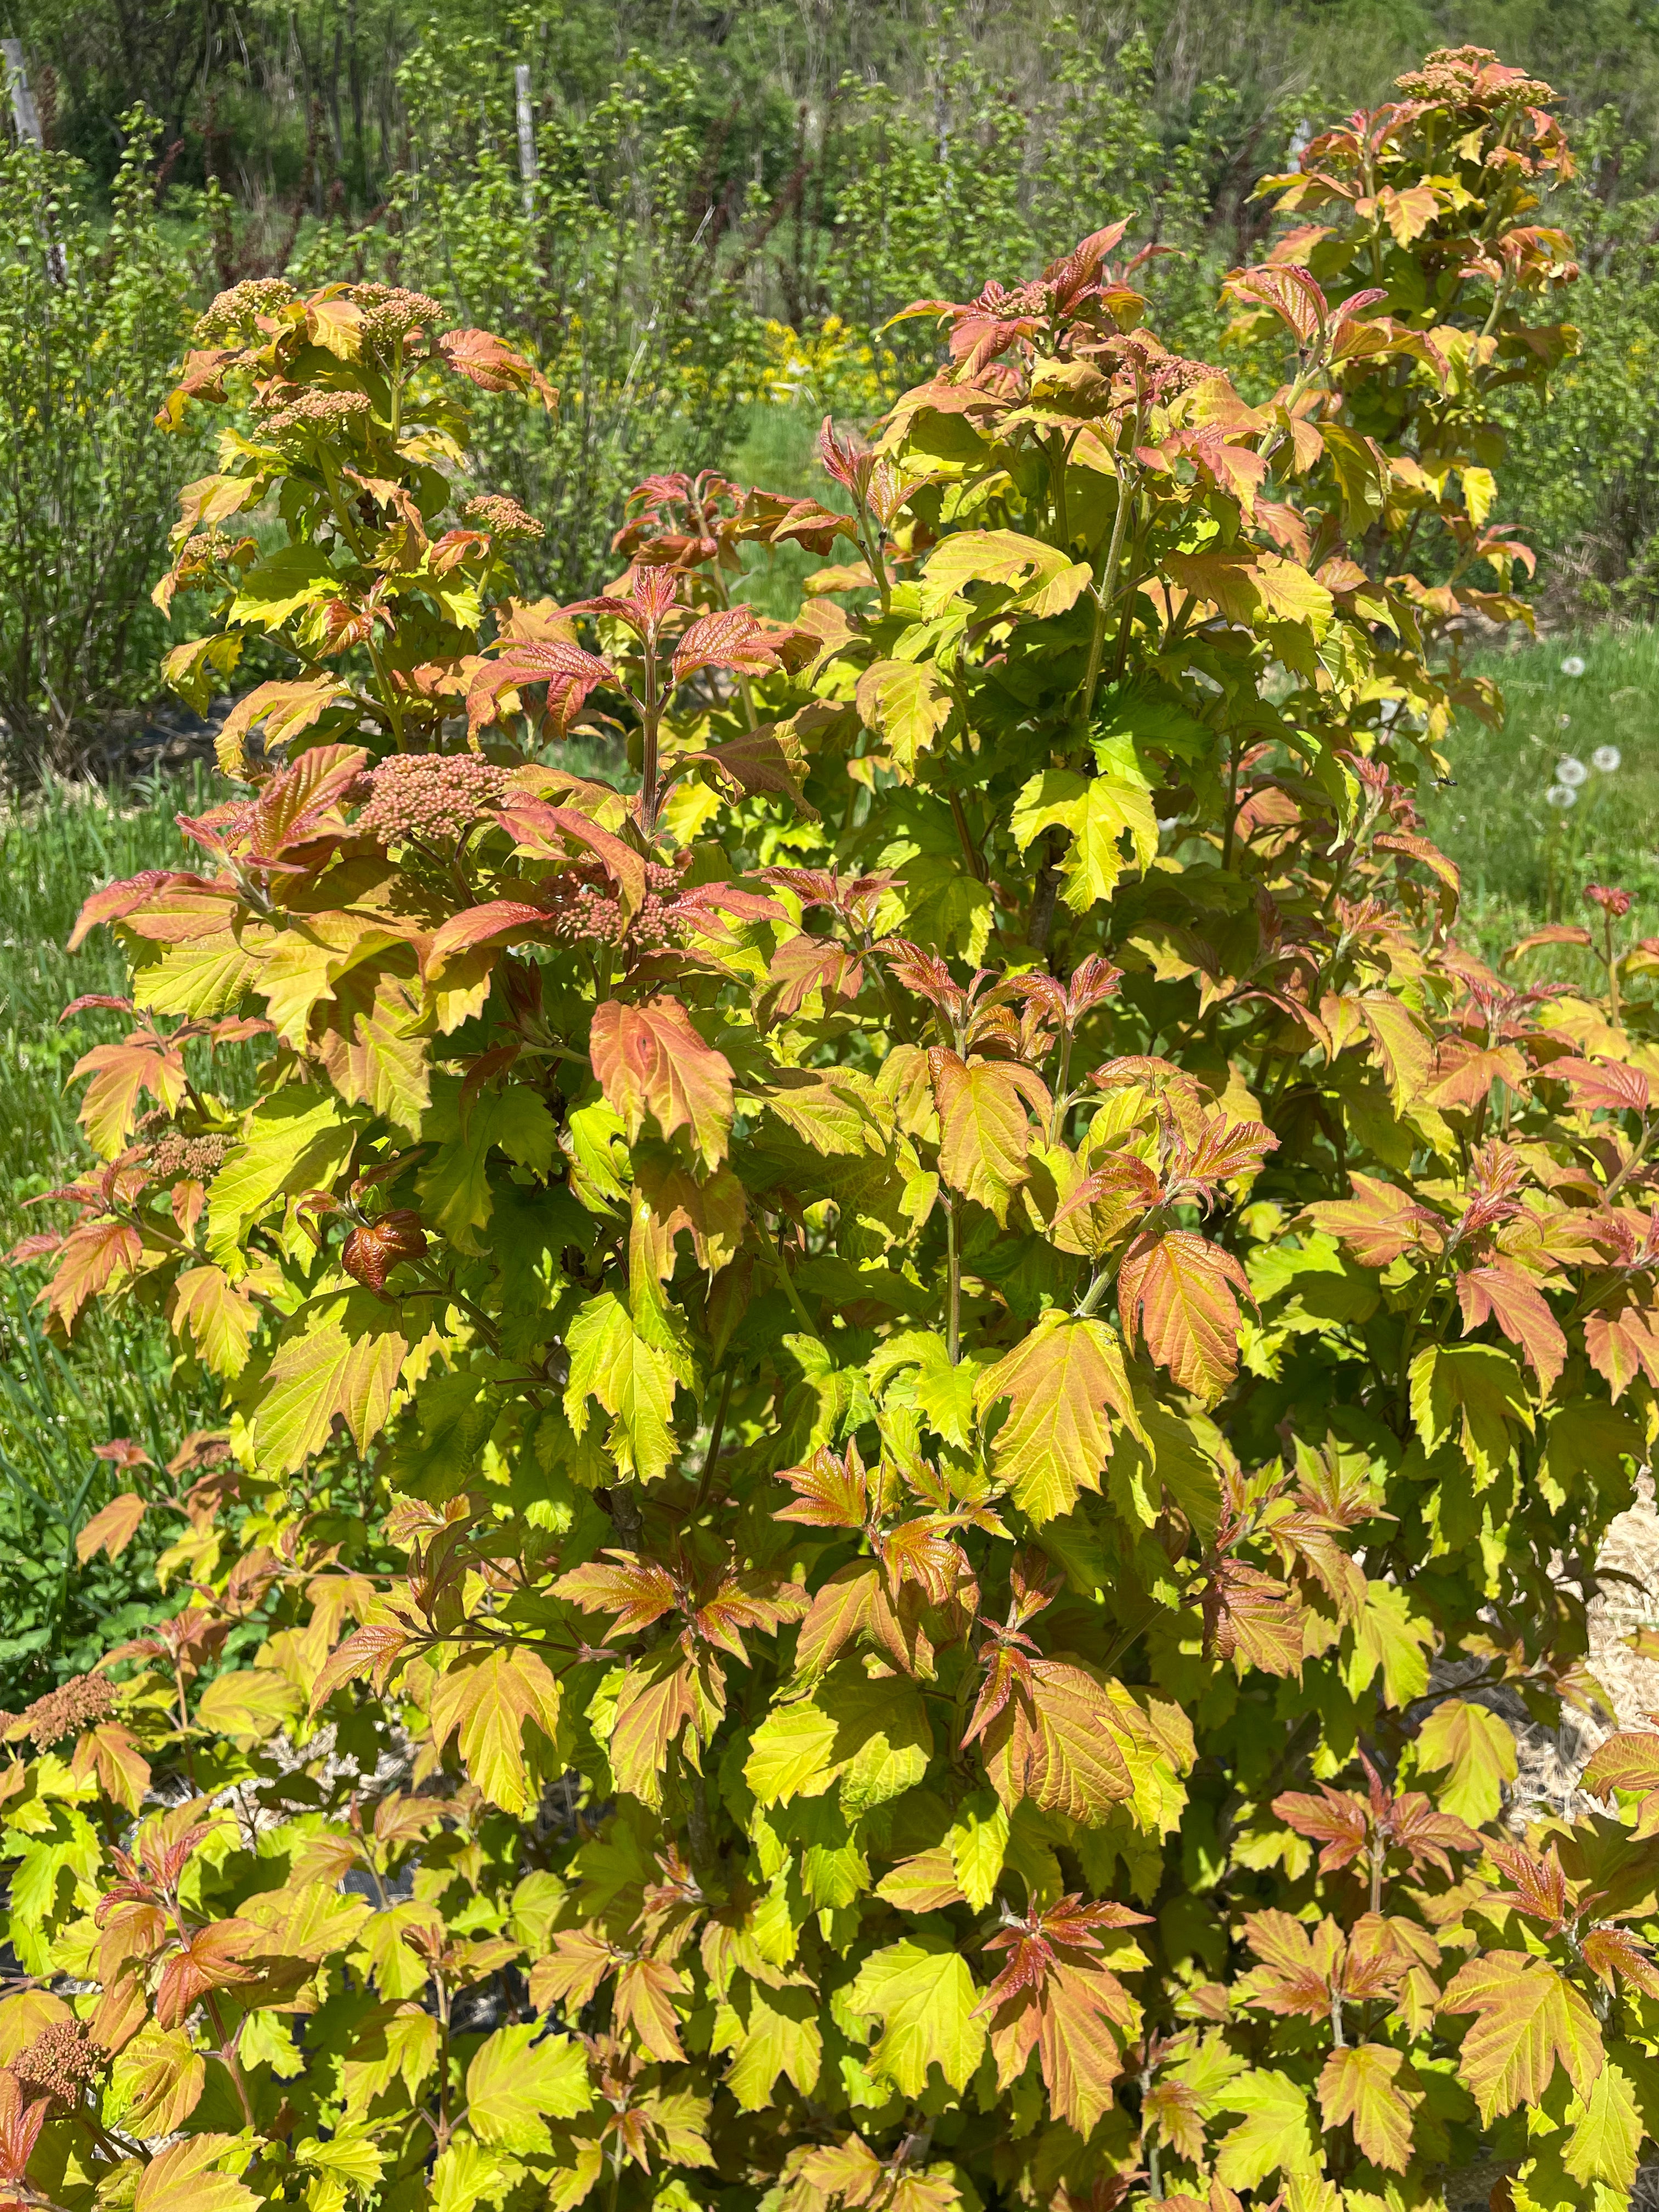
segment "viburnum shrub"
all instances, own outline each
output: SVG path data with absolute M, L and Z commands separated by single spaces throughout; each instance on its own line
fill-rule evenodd
M 177 1496 L 121 1498 L 84 1540 L 118 1547 L 143 1512 L 176 1516 L 174 1618 L 10 1726 L 3 1814 L 18 1979 L 0 2005 L 0 2160 L 20 2203 L 230 2212 L 255 2203 L 948 2212 L 950 2206 L 1427 2212 L 1445 2171 L 1496 2158 L 1515 2209 L 1620 2205 L 1659 2109 L 1659 1737 L 1616 1735 L 1595 1756 L 1577 1820 L 1519 1805 L 1500 1690 L 1542 1722 L 1604 1705 L 1584 1663 L 1596 1550 L 1655 1434 L 1659 944 L 1630 942 L 1622 892 L 1596 887 L 1593 928 L 1546 930 L 1498 973 L 1458 945 L 1456 872 L 1421 834 L 1413 799 L 1457 706 L 1497 707 L 1457 666 L 1452 623 L 1506 615 L 1518 540 L 1492 532 L 1495 388 L 1541 383 L 1572 333 L 1544 319 L 1571 268 L 1534 210 L 1568 159 L 1544 88 L 1470 51 L 1435 56 L 1396 104 L 1315 140 L 1279 196 L 1321 216 L 1227 286 L 1261 400 L 1151 335 L 1115 229 L 1026 283 L 938 304 L 949 358 L 865 447 L 825 429 L 834 507 L 664 475 L 640 489 L 608 592 L 562 609 L 514 598 L 502 543 L 533 525 L 465 483 L 454 374 L 539 392 L 532 366 L 405 294 L 243 288 L 218 304 L 176 401 L 223 407 L 222 471 L 188 493 L 172 586 L 206 589 L 210 621 L 176 669 L 228 668 L 248 638 L 295 667 L 240 702 L 222 746 L 240 793 L 187 828 L 204 860 L 94 894 L 132 963 L 131 1033 L 88 1056 L 86 1127 L 106 1164 L 77 1187 L 48 1297 L 62 1327 L 94 1296 L 164 1300 L 181 1346 L 231 1386 L 229 1451 Z M 747 545 L 841 546 L 792 627 L 732 604 Z M 214 1052 L 253 1036 L 262 1072 L 246 1113 L 215 1090 Z M 613 733 L 615 786 L 559 765 L 572 729 Z M 223 527 L 264 501 L 283 543 Z M 1541 945 L 1580 985 L 1536 981 Z

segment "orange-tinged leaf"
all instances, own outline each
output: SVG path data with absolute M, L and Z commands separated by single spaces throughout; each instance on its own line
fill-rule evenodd
M 1153 1358 L 1166 1367 L 1178 1385 L 1208 1402 L 1219 1395 L 1237 1370 L 1239 1316 L 1234 1286 L 1251 1296 L 1244 1267 L 1233 1255 L 1192 1232 L 1144 1232 L 1131 1243 L 1121 1264 L 1118 1282 L 1119 1305 L 1126 1337 L 1132 1348 L 1139 1334 Z
M 1544 1072 L 1551 1081 L 1565 1081 L 1571 1086 L 1576 1105 L 1588 1109 L 1602 1109 L 1646 1115 L 1650 1101 L 1650 1079 L 1644 1071 L 1616 1062 L 1590 1062 L 1575 1057 L 1553 1060 Z
M 410 1632 L 399 1622 L 374 1622 L 359 1626 L 332 1652 L 319 1673 L 312 1692 L 311 1710 L 317 1712 L 334 1691 L 347 1682 L 369 1674 L 382 1696 L 410 1640 Z
M 545 1662 L 531 1650 L 495 1648 L 477 1657 L 469 1655 L 440 1677 L 431 1701 L 433 1737 L 440 1746 L 457 1733 L 460 1754 L 471 1778 L 485 1796 L 510 1814 L 523 1815 L 532 1800 L 522 1740 L 526 1724 L 534 1723 L 550 1741 L 556 1736 L 561 1704 L 560 1686 Z
M 252 2190 L 222 2169 L 222 2162 L 232 2159 L 238 2166 L 245 2166 L 252 2152 L 247 2139 L 215 2132 L 185 2137 L 158 2152 L 137 2175 L 133 2203 L 135 2212 L 248 2212 L 261 2201 Z
M 1527 1079 L 1527 1063 L 1517 1048 L 1509 1044 L 1486 1048 L 1455 1037 L 1444 1039 L 1437 1050 L 1423 1095 L 1428 1103 L 1438 1109 L 1473 1112 L 1487 1102 L 1493 1082 L 1502 1080 L 1511 1091 L 1522 1091 Z
M 1202 1589 L 1202 1606 L 1208 1644 L 1217 1658 L 1240 1658 L 1263 1671 L 1279 1675 L 1301 1674 L 1307 1613 L 1284 1583 L 1243 1561 L 1226 1556 L 1216 1561 Z
M 779 654 L 750 607 L 743 605 L 711 611 L 693 622 L 676 641 L 672 667 L 675 682 L 681 683 L 707 667 L 728 667 L 751 673 L 763 673 L 779 665 Z
M 77 1115 L 90 1142 L 101 1158 L 112 1159 L 125 1147 L 137 1115 L 139 1098 L 147 1092 L 165 1112 L 173 1113 L 185 1095 L 185 1073 L 182 1050 L 167 1040 L 138 1032 L 121 1043 L 96 1046 L 82 1056 L 71 1072 L 71 1081 L 88 1075 L 91 1079 Z
M 129 1730 L 115 1723 L 107 1722 L 88 1731 L 78 1740 L 71 1762 L 71 1772 L 77 1782 L 94 1772 L 105 1796 L 135 1815 L 138 1814 L 151 1783 L 151 1770 Z
M 1350 1200 L 1320 1202 L 1306 1208 L 1303 1218 L 1338 1238 L 1364 1267 L 1385 1267 L 1406 1253 L 1416 1250 L 1437 1251 L 1444 1244 L 1445 1225 L 1442 1218 L 1414 1201 L 1406 1191 L 1357 1170 L 1349 1176 L 1353 1195 Z
M 175 1283 L 171 1317 L 175 1331 L 188 1329 L 205 1364 L 222 1380 L 230 1381 L 242 1370 L 258 1316 L 252 1298 L 217 1266 L 207 1265 L 181 1272 Z
M 1097 1491 L 1111 1449 L 1113 1413 L 1133 1429 L 1139 1428 L 1117 1334 L 1104 1322 L 1049 1313 L 1037 1328 L 979 1379 L 975 1395 L 982 1417 L 1006 1397 L 1010 1412 L 992 1444 L 994 1472 L 1011 1485 L 1016 1503 L 1036 1522 L 1071 1511 L 1082 1489 Z
M 0 2181 L 17 2181 L 22 2178 L 50 2108 L 48 2100 L 45 2096 L 26 2105 L 16 2076 L 9 2070 L 0 2070 Z
M 715 1168 L 725 1157 L 732 1118 L 732 1072 L 724 1055 L 706 1044 L 678 1001 L 659 996 L 641 1006 L 606 1000 L 594 1011 L 590 1037 L 590 1056 L 607 1101 L 622 1117 L 632 1139 L 637 1137 L 648 1114 L 665 1139 L 683 1127 L 706 1167 Z
M 1042 1658 L 1030 1662 L 1030 1688 L 1017 1693 L 984 1732 L 986 1769 L 998 1796 L 1011 1811 L 1022 1796 L 1085 1826 L 1099 1825 L 1109 1817 L 1114 1805 L 1133 1794 L 1133 1783 L 1113 1730 L 1114 1711 L 1104 1692 L 1085 1668 L 1065 1660 Z
M 1121 2033 L 1133 2017 L 1128 1996 L 1116 1976 L 1075 1947 L 1061 1946 L 1046 1967 L 1037 1985 L 1012 1995 L 991 2019 L 990 2040 L 1004 2087 L 1020 2074 L 1033 2045 L 1037 2051 L 1042 2077 L 1054 2112 L 1085 2136 L 1114 2101 L 1114 2087 L 1122 2070 Z
M 1000 1224 L 1006 1222 L 1011 1193 L 1025 1179 L 1030 1139 L 1027 1104 L 1041 1114 L 1048 1109 L 1048 1095 L 1040 1079 L 1017 1064 L 976 1060 L 964 1064 L 954 1052 L 934 1050 L 928 1058 L 940 1119 L 939 1171 L 946 1184 L 987 1207 Z
M 1659 1388 L 1659 1332 L 1656 1332 L 1653 1316 L 1636 1305 L 1626 1304 L 1617 1312 L 1594 1312 L 1586 1316 L 1583 1326 L 1587 1355 L 1593 1368 L 1608 1382 L 1614 1404 L 1638 1375 L 1645 1375 L 1649 1382 Z
M 109 1502 L 87 1522 L 76 1538 L 76 1559 L 83 1564 L 101 1549 L 112 1560 L 125 1550 L 143 1522 L 147 1502 L 136 1493 L 122 1493 Z
M 446 366 L 488 392 L 513 392 L 538 396 L 548 412 L 555 410 L 557 395 L 538 368 L 494 333 L 469 326 L 441 333 L 436 343 Z
M 817 1592 L 801 1626 L 797 1648 L 797 1664 L 805 1675 L 819 1674 L 830 1666 L 844 1645 L 872 1625 L 876 1609 L 884 1601 L 881 1574 L 876 1566 L 855 1560 L 839 1568 Z
M 617 1972 L 614 2007 L 617 2026 L 631 2029 L 646 2053 L 660 2063 L 684 2062 L 686 2054 L 678 2035 L 678 2021 L 672 1999 L 687 1992 L 688 1985 L 684 1976 L 666 1960 L 646 1956 L 626 1960 Z
M 606 1748 L 616 1786 L 654 1808 L 661 1806 L 663 1774 L 667 1767 L 671 1747 L 696 1715 L 693 1669 L 672 1646 L 629 1667 L 617 1698 L 614 1725 Z
M 933 1847 L 900 1863 L 875 1886 L 874 1893 L 908 1913 L 920 1914 L 966 1901 L 957 1878 L 951 1844 L 947 1842 Z
M 306 331 L 313 343 L 335 355 L 342 361 L 355 361 L 360 356 L 362 343 L 362 311 L 345 299 L 319 294 L 306 303 Z
M 256 1940 L 257 1931 L 247 1923 L 234 1918 L 209 1923 L 192 1931 L 179 1948 L 167 1958 L 155 1998 L 156 2023 L 165 2030 L 183 2026 L 204 1994 L 212 1990 L 255 1979 L 255 1971 L 242 1962 L 242 1954 Z
M 1503 1334 L 1517 1346 L 1537 1373 L 1546 1393 L 1553 1388 L 1565 1363 L 1567 1348 L 1565 1336 L 1536 1282 L 1513 1262 L 1500 1261 L 1460 1271 L 1455 1279 L 1466 1336 L 1489 1317 L 1494 1319 Z
M 1318 2087 L 1321 2107 L 1328 2128 L 1350 2123 L 1361 2153 L 1375 2164 L 1394 2172 L 1404 2172 L 1413 2149 L 1412 2116 L 1424 2093 L 1401 2079 L 1406 2055 L 1389 2046 L 1368 2043 L 1333 2051 L 1321 2073 Z
M 1647 1996 L 1659 1996 L 1659 1967 L 1647 1942 L 1626 1928 L 1607 1925 L 1592 1928 L 1583 1936 L 1580 1947 L 1584 1963 L 1611 1989 L 1622 1981 L 1627 1982 Z
M 1592 1753 L 1582 1777 L 1581 1787 L 1607 1802 L 1617 1790 L 1628 1792 L 1659 1790 L 1659 1735 L 1650 1731 L 1622 1731 L 1607 1737 Z
M 647 881 L 644 855 L 575 806 L 550 805 L 542 799 L 510 793 L 498 811 L 501 822 L 519 848 L 565 858 L 571 845 L 597 859 L 617 889 L 624 919 L 638 912 L 647 893 Z
M 216 738 L 216 752 L 222 772 L 240 779 L 249 773 L 245 741 L 258 725 L 264 722 L 266 750 L 283 744 L 313 726 L 331 707 L 351 701 L 349 688 L 334 677 L 322 676 L 296 680 L 272 680 L 256 685 L 233 705 Z
M 1585 1998 L 1552 1966 L 1524 1952 L 1498 1951 L 1470 1960 L 1457 1972 L 1441 2002 L 1443 2013 L 1477 2014 L 1459 2052 L 1458 2075 L 1475 2097 L 1484 2124 L 1522 2105 L 1540 2105 L 1559 2064 L 1580 2094 L 1587 2097 L 1604 2057 L 1601 2033 Z
M 95 1220 L 81 1224 L 69 1233 L 59 1249 L 57 1267 L 44 1295 L 50 1310 L 70 1330 L 86 1302 L 136 1268 L 143 1251 L 139 1231 L 128 1221 Z

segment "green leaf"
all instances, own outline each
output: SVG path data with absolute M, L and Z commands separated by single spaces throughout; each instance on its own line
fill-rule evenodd
M 1078 915 L 1109 898 L 1127 862 L 1121 850 L 1121 839 L 1129 836 L 1133 860 L 1144 870 L 1158 852 L 1158 832 L 1151 794 L 1139 784 L 1104 774 L 1088 779 L 1073 771 L 1049 768 L 1031 776 L 1014 802 L 1009 825 L 1022 853 L 1042 830 L 1054 826 L 1070 831 L 1071 842 L 1060 866 L 1064 900 Z
M 301 1717 L 306 1710 L 306 1698 L 300 1687 L 279 1670 L 267 1666 L 228 1669 L 215 1676 L 203 1692 L 197 1717 L 203 1727 L 232 1738 L 244 1747 L 264 1741 Z
M 480 2203 L 499 2205 L 520 2179 L 524 2170 L 510 2154 L 489 2149 L 470 2136 L 458 2136 L 438 2154 L 431 2171 L 430 2212 L 471 2212 Z
M 1276 2169 L 1289 2178 L 1317 2173 L 1319 2163 L 1308 2096 L 1288 2075 L 1274 2069 L 1258 2068 L 1230 2081 L 1218 2100 L 1224 2108 L 1246 2116 L 1220 2142 L 1214 2169 L 1223 2182 L 1234 2190 L 1258 2189 Z
M 812 1987 L 769 1988 L 745 1978 L 716 2007 L 710 2052 L 733 2054 L 723 2084 L 743 2112 L 760 2112 L 774 2102 L 774 2088 L 780 2075 L 785 2075 L 804 2096 L 810 2096 L 817 2087 L 822 2060 L 821 2000 Z
M 929 750 L 949 722 L 954 702 L 949 688 L 931 662 L 883 659 L 865 671 L 857 687 L 857 706 L 863 720 L 890 749 L 896 772 L 908 781 L 912 777 L 918 757 Z
M 1413 1359 L 1410 1370 L 1410 1411 L 1425 1449 L 1431 1452 L 1450 1438 L 1458 1441 L 1474 1472 L 1475 1491 L 1484 1490 L 1509 1462 L 1514 1451 L 1513 1424 L 1532 1430 L 1533 1423 L 1526 1383 L 1514 1357 L 1494 1346 L 1427 1346 Z
M 563 1402 L 572 1429 L 579 1440 L 586 1428 L 590 1397 L 614 1418 L 605 1443 L 620 1474 L 648 1482 L 661 1479 L 678 1448 L 672 1425 L 676 1382 L 690 1384 L 690 1370 L 685 1360 L 641 1335 L 627 1308 L 613 1292 L 605 1291 L 587 1301 L 578 1311 L 566 1338 L 571 1364 Z
M 228 626 L 277 628 L 293 614 L 307 607 L 319 605 L 339 594 L 341 580 L 320 545 L 302 542 L 279 546 L 244 573 L 236 595 L 225 617 Z
M 809 1700 L 775 1706 L 754 1731 L 750 1754 L 744 1769 L 744 1779 L 762 1806 L 772 1806 L 800 1796 L 821 1796 L 835 1780 L 838 1764 L 834 1751 L 838 1724 L 828 1713 Z
M 295 2146 L 294 2155 L 297 2164 L 360 2189 L 369 2189 L 381 2178 L 386 2155 L 376 2141 L 377 2129 L 361 2122 L 339 2130 L 326 2139 L 303 2138 Z
M 386 1323 L 353 1329 L 338 1315 L 354 1319 L 355 1300 L 331 1302 L 335 1310 L 278 1345 L 250 1427 L 257 1464 L 268 1474 L 281 1475 L 297 1471 L 325 1444 L 337 1416 L 343 1419 L 359 1450 L 363 1450 L 384 1426 L 409 1347 L 404 1336 Z
M 593 2096 L 583 2045 L 572 2036 L 546 2033 L 543 2022 L 532 2021 L 498 2027 L 476 2052 L 468 2068 L 466 2119 L 473 2131 L 486 2145 L 529 2154 L 551 2147 L 546 2118 L 569 2119 L 589 2108 Z
M 421 1121 L 421 1138 L 440 1148 L 416 1178 L 422 1216 L 460 1250 L 476 1254 L 485 1249 L 477 1234 L 489 1220 L 492 1208 L 488 1175 L 489 1154 L 497 1146 L 513 1162 L 545 1177 L 556 1152 L 556 1129 L 544 1100 L 526 1086 L 516 1084 L 476 1098 L 463 1130 L 460 1109 L 461 1083 L 456 1079 L 440 1075 L 433 1079 L 431 1103 Z
M 976 1360 L 965 1356 L 951 1365 L 945 1340 L 934 1331 L 914 1330 L 884 1340 L 872 1356 L 867 1371 L 872 1389 L 885 1401 L 913 1405 L 945 1442 L 961 1451 L 971 1449 L 975 1419 L 975 1391 L 982 1370 Z
M 258 1314 L 251 1297 L 237 1287 L 221 1267 L 206 1266 L 183 1271 L 175 1281 L 171 1320 L 176 1334 L 188 1328 L 207 1367 L 222 1380 L 233 1380 L 243 1369 Z
M 1481 1706 L 1452 1698 L 1438 1705 L 1425 1723 L 1417 1741 L 1419 1771 L 1444 1771 L 1449 1778 L 1434 1789 L 1434 1801 L 1439 1808 L 1477 1826 L 1494 1819 L 1501 1808 L 1503 1784 L 1515 1782 L 1517 1772 L 1516 1741 L 1506 1722 Z
M 245 1245 L 248 1231 L 279 1198 L 332 1185 L 347 1167 L 364 1117 L 352 1113 L 331 1090 L 295 1084 L 260 1100 L 246 1120 L 240 1141 L 227 1158 L 210 1188 L 206 1241 L 209 1257 L 234 1279 L 246 1271 Z
M 1426 1691 L 1434 1632 L 1429 1622 L 1413 1615 L 1407 1593 L 1396 1585 L 1373 1580 L 1367 1583 L 1364 1609 L 1352 1629 L 1353 1649 L 1345 1665 L 1344 1677 L 1351 1695 L 1358 1696 L 1382 1669 L 1384 1704 L 1399 1710 Z
M 866 2063 L 873 2076 L 890 2081 L 905 2097 L 918 2098 L 926 2092 L 930 2068 L 937 2064 L 947 2084 L 961 2091 L 975 2071 L 985 2048 L 986 2027 L 975 2013 L 981 1996 L 963 1954 L 948 1938 L 916 1936 L 887 1947 L 866 1959 L 844 2000 L 849 2013 L 878 2019 L 882 2028 Z
M 1609 2057 L 1596 2074 L 1562 2155 L 1566 2170 L 1580 2183 L 1605 2182 L 1624 2192 L 1634 2180 L 1646 2130 L 1630 2077 Z
M 933 1736 L 920 1690 L 913 1682 L 888 1679 L 871 1680 L 843 1668 L 817 1693 L 836 1719 L 835 1754 L 840 1765 L 840 1796 L 844 1811 L 854 1817 L 889 1802 L 924 1780 L 933 1750 Z
M 924 618 L 931 619 L 943 611 L 967 584 L 980 582 L 1010 586 L 1014 600 L 1041 617 L 1060 614 L 1072 606 L 1092 580 L 1090 565 L 1040 541 L 1008 530 L 968 531 L 949 535 L 931 552 L 925 566 L 921 605 Z
M 948 1838 L 956 1881 L 975 1911 L 986 1911 L 993 1899 L 1003 1867 L 1009 1834 L 1009 1816 L 1006 1809 L 989 1790 L 976 1792 L 959 1806 Z

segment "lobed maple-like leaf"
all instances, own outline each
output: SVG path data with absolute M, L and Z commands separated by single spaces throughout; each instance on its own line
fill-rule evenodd
M 594 1011 L 589 1043 L 594 1071 L 606 1097 L 635 1138 L 649 1114 L 665 1139 L 684 1127 L 695 1152 L 708 1168 L 717 1167 L 725 1156 L 732 1119 L 732 1073 L 729 1062 L 700 1037 L 682 1005 L 660 995 L 639 1006 L 607 1000 Z
M 1483 2124 L 1517 2108 L 1540 2104 L 1559 2067 L 1581 2096 L 1587 2095 L 1604 2060 L 1602 2038 L 1587 2000 L 1553 1966 L 1524 1952 L 1497 1951 L 1470 1960 L 1455 1975 L 1440 2003 L 1443 2013 L 1476 2015 L 1460 2047 L 1458 2075 L 1475 2097 Z
M 1119 1265 L 1118 1295 L 1126 1340 L 1132 1349 L 1139 1340 L 1182 1387 L 1206 1401 L 1218 1396 L 1237 1371 L 1240 1314 L 1235 1288 L 1253 1297 L 1244 1267 L 1234 1255 L 1188 1231 L 1146 1231 L 1131 1243 Z
M 1414 2146 L 1413 2129 L 1413 2112 L 1425 2094 L 1413 2084 L 1404 2053 L 1386 2045 L 1365 2043 L 1334 2051 L 1321 2072 L 1318 2086 L 1321 2109 L 1328 2127 L 1351 2124 L 1356 2143 L 1364 2156 L 1386 2170 L 1402 2173 L 1411 2161 Z
M 1071 1510 L 1082 1490 L 1098 1491 L 1112 1445 L 1114 1415 L 1133 1432 L 1139 1424 L 1116 1335 L 1103 1322 L 1051 1315 L 975 1382 L 974 1396 L 983 1417 L 1006 1398 L 1010 1411 L 993 1441 L 994 1467 L 1022 1509 L 1037 1523 Z
M 1306 1208 L 1304 1218 L 1342 1242 L 1364 1266 L 1383 1268 L 1409 1252 L 1437 1250 L 1445 1240 L 1443 1218 L 1398 1188 L 1357 1170 L 1349 1178 L 1355 1194 L 1352 1200 L 1322 1201 Z

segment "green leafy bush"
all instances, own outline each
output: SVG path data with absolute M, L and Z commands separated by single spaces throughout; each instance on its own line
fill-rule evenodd
M 84 180 L 76 162 L 27 145 L 0 147 L 0 735 L 7 777 L 31 781 L 44 766 L 66 767 L 79 759 L 94 716 L 132 706 L 149 689 L 158 632 L 147 591 L 165 540 L 185 457 L 151 420 L 173 369 L 191 311 L 189 266 L 165 240 L 155 211 L 152 173 L 157 125 L 137 112 L 121 122 L 126 146 L 106 230 L 80 210 Z
M 1495 2155 L 1519 2211 L 1618 2203 L 1654 2127 L 1656 1738 L 1613 1736 L 1584 1778 L 1608 1810 L 1508 1825 L 1514 1741 L 1486 1699 L 1505 1688 L 1543 1719 L 1601 1697 L 1584 1669 L 1590 1560 L 1655 1432 L 1654 945 L 1628 941 L 1626 894 L 1593 886 L 1592 990 L 1543 993 L 1458 946 L 1456 872 L 1421 832 L 1413 797 L 1458 705 L 1497 706 L 1444 647 L 1472 610 L 1502 614 L 1516 547 L 1494 527 L 1497 392 L 1560 358 L 1564 243 L 1530 219 L 1564 149 L 1544 88 L 1468 50 L 1434 55 L 1392 107 L 1322 136 L 1272 191 L 1305 222 L 1226 287 L 1238 337 L 1283 368 L 1261 404 L 1150 334 L 1115 230 L 940 315 L 950 355 L 866 449 L 826 426 L 822 455 L 844 507 L 666 476 L 641 487 L 612 587 L 561 610 L 517 598 L 507 553 L 534 525 L 499 495 L 453 508 L 464 383 L 539 392 L 525 359 L 408 292 L 246 286 L 216 303 L 177 400 L 227 410 L 222 469 L 190 490 L 167 586 L 207 592 L 209 634 L 174 662 L 182 682 L 259 638 L 296 659 L 226 726 L 237 795 L 186 823 L 204 860 L 99 889 L 81 926 L 112 927 L 131 966 L 131 1033 L 90 1063 L 82 1117 L 107 1165 L 74 1193 L 48 1301 L 66 1331 L 93 1300 L 149 1297 L 232 1392 L 234 1457 L 172 1503 L 178 1612 L 12 1722 L 3 1797 L 21 1987 L 0 2002 L 0 2160 L 33 2205 L 757 2208 L 1164 2205 L 1173 2212 L 1428 2212 L 1443 2169 Z M 731 602 L 750 543 L 844 551 L 790 625 Z M 562 766 L 561 744 L 599 720 L 624 733 L 631 773 L 611 784 Z M 190 1063 L 254 1034 L 265 1057 L 246 1111 Z M 135 1493 L 87 1532 L 115 1552 L 158 1510 Z M 274 495 L 286 542 L 261 551 L 234 523 Z

